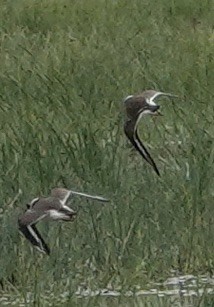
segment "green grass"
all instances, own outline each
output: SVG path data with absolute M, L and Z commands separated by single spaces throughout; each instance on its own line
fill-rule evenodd
M 38 1 L 27 0 L 6 1 L 0 0 L 0 169 L 1 173 L 0 186 L 1 207 L 0 224 L 0 278 L 5 288 L 22 293 L 24 298 L 29 290 L 35 289 L 35 296 L 49 289 L 58 295 L 61 290 L 75 292 L 78 285 L 83 284 L 93 289 L 109 286 L 128 289 L 140 284 L 143 289 L 150 280 L 164 280 L 173 269 L 183 273 L 213 273 L 213 246 L 214 220 L 213 193 L 214 161 L 213 130 L 214 43 L 212 1 L 156 1 L 152 0 L 116 1 L 99 0 L 65 1 L 48 0 Z M 52 248 L 51 258 L 40 256 L 18 233 L 16 223 L 17 216 L 23 211 L 27 202 L 38 195 L 47 195 L 53 186 L 62 186 L 105 196 L 112 200 L 110 205 L 102 206 L 76 198 L 72 206 L 79 209 L 78 220 L 71 224 L 60 224 L 38 225 Z M 132 151 L 123 133 L 123 117 L 122 99 L 129 94 L 140 92 L 145 89 L 155 89 L 178 94 L 181 99 L 160 101 L 164 117 L 155 121 L 148 117 L 140 124 L 140 136 L 150 147 L 150 151 L 162 173 L 160 179 L 138 154 Z M 18 195 L 19 188 L 23 194 Z

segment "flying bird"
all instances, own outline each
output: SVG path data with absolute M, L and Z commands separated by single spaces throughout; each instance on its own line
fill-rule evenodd
M 24 236 L 31 242 L 36 249 L 43 253 L 50 254 L 50 250 L 48 246 L 37 229 L 36 226 L 37 223 L 42 220 L 52 220 L 73 221 L 77 213 L 69 207 L 66 204 L 70 196 L 74 194 L 82 196 L 96 200 L 104 202 L 108 202 L 109 200 L 99 196 L 95 196 L 88 194 L 65 189 L 63 188 L 54 188 L 51 192 L 51 196 L 49 197 L 34 198 L 28 205 L 27 203 L 27 208 L 23 215 L 18 218 L 18 225 L 19 229 Z
M 141 141 L 138 135 L 137 128 L 140 120 L 144 115 L 148 114 L 152 115 L 156 115 L 160 114 L 158 111 L 160 107 L 153 100 L 160 96 L 177 97 L 179 96 L 168 93 L 161 92 L 153 90 L 147 90 L 140 94 L 127 96 L 124 101 L 125 109 L 126 109 L 127 119 L 124 125 L 124 130 L 125 134 L 135 148 L 142 156 L 153 168 L 159 177 L 160 173 L 154 161 L 146 148 Z

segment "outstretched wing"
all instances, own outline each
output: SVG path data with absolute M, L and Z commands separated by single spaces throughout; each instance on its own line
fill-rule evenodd
M 71 194 L 73 194 L 81 196 L 92 199 L 97 200 L 103 202 L 108 202 L 111 200 L 102 197 L 100 196 L 92 195 L 84 193 L 73 191 L 71 189 Z
M 153 90 L 148 90 L 144 92 L 143 93 L 144 96 L 149 98 L 152 101 L 156 98 L 160 96 L 165 96 L 174 98 L 178 98 L 179 96 L 169 93 L 162 92 Z
M 41 252 L 49 255 L 50 254 L 50 250 L 49 248 L 35 226 L 36 223 L 41 220 L 47 216 L 47 213 L 43 213 L 42 215 L 39 211 L 38 213 L 34 211 L 27 210 L 18 220 L 19 229 L 26 238 L 27 239 Z
M 157 174 L 159 177 L 160 175 L 160 173 L 154 161 L 148 151 L 139 138 L 138 133 L 137 135 L 137 131 L 135 131 L 134 136 L 135 147 L 141 154 L 144 158 L 153 168 Z
M 135 148 L 142 156 L 153 168 L 157 174 L 159 177 L 160 175 L 160 173 L 154 161 L 148 151 L 139 138 L 136 128 L 136 122 L 134 122 L 130 120 L 129 120 L 125 123 L 124 127 L 124 131 L 127 137 Z

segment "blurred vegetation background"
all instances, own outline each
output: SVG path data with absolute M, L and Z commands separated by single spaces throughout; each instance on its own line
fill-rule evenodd
M 212 1 L 136 0 L 131 1 L 83 0 L 34 0 L 0 0 L 0 163 L 1 179 L 0 198 L 0 277 L 2 288 L 21 293 L 24 297 L 33 287 L 35 296 L 46 290 L 57 294 L 67 290 L 72 293 L 80 284 L 91 288 L 108 287 L 128 289 L 138 285 L 143 286 L 153 280 L 164 280 L 171 272 L 200 274 L 205 273 L 213 274 L 214 232 L 213 180 L 214 176 L 214 128 L 213 124 L 214 108 L 213 99 L 214 77 L 214 34 L 213 11 L 214 5 Z M 53 251 L 51 257 L 42 256 L 18 233 L 16 217 L 24 211 L 26 202 L 37 196 L 49 194 L 51 187 L 60 186 L 102 195 L 111 199 L 110 205 L 88 202 L 75 196 L 71 206 L 79 211 L 77 220 L 73 224 L 43 223 L 38 227 Z M 153 120 L 148 116 L 140 123 L 140 135 L 148 147 L 161 172 L 161 178 L 157 177 L 149 165 L 129 146 L 123 131 L 124 112 L 121 100 L 128 95 L 141 92 L 146 89 L 155 89 L 179 95 L 180 99 L 171 101 L 166 99 L 160 99 L 163 117 Z

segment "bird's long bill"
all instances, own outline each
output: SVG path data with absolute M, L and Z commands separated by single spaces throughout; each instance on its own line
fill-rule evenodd
M 23 234 L 32 244 L 33 245 L 37 248 L 40 252 L 45 253 L 49 255 L 50 254 L 50 250 L 49 248 L 42 237 L 41 236 L 37 229 L 35 225 L 27 225 L 29 226 L 21 225 L 19 223 L 19 229 Z
M 136 130 L 135 127 L 134 123 L 130 122 L 127 122 L 124 128 L 124 131 L 127 137 L 135 148 L 142 156 L 153 168 L 157 174 L 159 177 L 160 175 L 160 173 L 154 161 L 150 155 L 146 148 L 140 140 Z
M 107 199 L 100 196 L 95 196 L 88 194 L 74 191 L 70 190 L 72 194 L 73 194 L 85 197 L 96 200 L 103 202 L 108 202 L 111 201 Z

